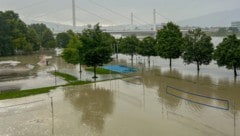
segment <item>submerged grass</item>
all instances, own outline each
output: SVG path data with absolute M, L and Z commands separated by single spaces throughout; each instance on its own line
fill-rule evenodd
M 23 97 L 27 96 L 40 94 L 44 93 L 48 93 L 51 90 L 56 88 L 58 86 L 54 86 L 52 87 L 48 87 L 33 89 L 26 90 L 12 91 L 2 92 L 0 95 L 0 100 L 6 99 L 10 99 Z
M 109 73 L 114 74 L 118 74 L 118 72 L 113 71 L 109 70 L 99 67 L 97 67 L 96 70 L 96 74 L 111 74 Z M 88 67 L 84 69 L 87 71 L 94 72 L 94 68 L 92 67 Z
M 77 78 L 71 75 L 65 73 L 57 72 L 53 72 L 53 76 L 54 75 L 61 77 L 68 82 L 73 82 L 79 80 Z
M 46 93 L 50 92 L 50 90 L 52 90 L 58 87 L 62 86 L 66 86 L 81 85 L 91 83 L 91 81 L 81 81 L 77 80 L 77 78 L 73 76 L 63 73 L 57 72 L 52 73 L 57 76 L 59 76 L 65 79 L 68 83 L 64 85 L 56 86 L 47 87 L 41 88 L 32 89 L 24 90 L 11 90 L 3 92 L 0 93 L 0 100 L 9 99 L 24 97 L 34 95 Z

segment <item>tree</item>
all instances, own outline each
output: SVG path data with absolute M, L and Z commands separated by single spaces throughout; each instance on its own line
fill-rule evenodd
M 83 46 L 77 35 L 74 35 L 70 40 L 70 41 L 67 46 L 68 47 L 63 50 L 62 56 L 66 62 L 73 64 L 79 64 L 80 71 L 81 73 L 81 64 L 83 61 Z
M 63 33 L 58 33 L 56 37 L 56 41 L 57 47 L 64 48 L 66 48 L 68 43 L 69 43 L 70 39 L 71 39 L 71 35 L 70 34 L 66 32 L 61 32 Z
M 171 22 L 167 23 L 162 29 L 157 32 L 157 38 L 156 36 L 157 44 L 157 52 L 160 57 L 164 58 L 169 59 L 169 65 L 171 69 L 172 63 L 172 59 L 174 59 L 179 58 L 182 52 L 181 45 L 182 47 L 182 34 L 180 31 L 179 26 L 178 26 Z
M 200 28 L 198 28 L 194 30 L 190 30 L 186 35 L 184 39 L 184 51 L 182 57 L 183 58 L 185 63 L 189 64 L 192 63 L 196 63 L 197 65 L 197 70 L 199 73 L 200 69 L 200 65 L 205 64 L 203 65 L 207 65 L 211 62 L 213 53 L 214 50 L 213 45 L 211 42 L 211 37 L 206 35 L 204 32 L 202 32 Z
M 53 33 L 46 25 L 41 23 L 42 24 L 32 24 L 28 27 L 34 29 L 36 31 L 38 38 L 40 42 L 40 47 L 49 48 L 54 48 L 56 45 L 55 39 L 54 38 Z
M 145 37 L 141 43 L 140 44 L 138 48 L 137 47 L 137 51 L 140 55 L 145 56 L 149 57 L 148 58 L 148 63 L 150 66 L 150 56 L 156 56 L 157 52 L 156 54 L 155 46 L 156 42 L 154 38 L 152 37 Z
M 112 50 L 111 46 L 113 42 L 113 39 L 111 35 L 107 33 L 102 32 L 100 29 L 100 28 L 99 24 L 97 24 L 92 28 L 84 29 L 80 38 L 83 44 L 84 52 L 84 56 L 83 61 L 86 65 L 94 67 L 94 74 L 93 78 L 97 78 L 96 74 L 96 70 L 97 66 L 100 66 L 106 63 L 108 63 L 112 60 L 111 56 L 112 54 Z
M 6 56 L 13 55 L 15 54 L 15 50 L 19 49 L 23 49 L 24 47 L 28 42 L 26 39 L 27 27 L 25 23 L 20 19 L 19 18 L 18 14 L 14 13 L 13 11 L 9 11 L 3 12 L 0 11 L 0 56 Z
M 37 34 L 35 30 L 36 29 L 30 28 L 28 28 L 28 31 L 26 37 L 29 42 L 30 46 L 32 46 L 32 50 L 34 51 L 38 51 L 40 48 L 40 39 L 39 39 Z
M 136 36 L 132 35 L 133 36 L 129 36 L 120 40 L 120 45 L 119 49 L 120 47 L 120 52 L 125 54 L 129 54 L 131 56 L 132 66 L 133 64 L 133 57 L 135 53 L 136 55 L 137 51 L 137 47 L 139 46 L 140 42 L 138 38 Z
M 237 74 L 237 68 L 240 68 L 240 40 L 237 39 L 236 35 L 229 35 L 228 37 L 224 38 L 222 42 L 219 44 L 214 52 L 214 58 L 217 62 L 218 66 L 226 66 L 226 68 L 235 70 L 234 71 L 234 75 L 236 78 Z

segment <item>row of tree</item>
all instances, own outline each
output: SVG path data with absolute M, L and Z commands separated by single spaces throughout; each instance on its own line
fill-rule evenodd
M 169 64 L 171 68 L 172 64 L 172 59 L 176 59 L 182 57 L 185 63 L 189 64 L 192 63 L 196 64 L 198 73 L 201 65 L 208 65 L 214 58 L 219 66 L 225 66 L 229 69 L 234 69 L 234 76 L 237 76 L 237 69 L 240 68 L 240 42 L 235 35 L 231 35 L 227 37 L 218 45 L 216 50 L 211 42 L 211 37 L 205 34 L 200 28 L 192 30 L 190 30 L 184 37 L 181 33 L 179 27 L 171 22 L 170 22 L 157 32 L 156 39 L 152 37 L 147 37 L 140 41 L 136 36 L 129 36 L 124 38 L 116 39 L 110 35 L 106 33 L 102 32 L 98 24 L 92 28 L 85 29 L 81 34 L 75 34 L 71 31 L 64 32 L 57 35 L 57 41 L 58 45 L 62 47 L 66 47 L 63 53 L 63 58 L 68 62 L 73 64 L 77 64 L 80 62 L 90 66 L 93 66 L 95 70 L 97 66 L 110 62 L 112 53 L 117 51 L 121 53 L 130 55 L 132 61 L 135 54 L 139 54 L 144 56 L 148 56 L 150 64 L 150 56 L 159 56 L 166 59 L 169 59 Z
M 86 29 L 80 34 L 76 34 L 71 30 L 58 34 L 55 41 L 52 31 L 43 24 L 37 24 L 27 25 L 20 19 L 18 15 L 12 11 L 0 12 L 0 56 L 6 56 L 13 55 L 17 53 L 28 53 L 37 51 L 43 48 L 50 48 L 59 47 L 66 48 L 63 53 L 63 56 L 67 62 L 75 64 L 82 63 L 94 67 L 95 71 L 97 66 L 110 62 L 112 53 L 114 52 L 112 46 L 117 45 L 119 53 L 130 54 L 132 61 L 134 54 L 139 54 L 145 56 L 159 56 L 170 60 L 170 68 L 172 65 L 172 59 L 182 57 L 185 63 L 189 64 L 194 62 L 197 66 L 197 70 L 199 71 L 201 65 L 208 65 L 214 58 L 219 66 L 225 66 L 229 69 L 234 69 L 234 75 L 237 76 L 237 69 L 240 68 L 240 42 L 234 34 L 227 37 L 219 44 L 215 50 L 211 41 L 211 37 L 207 35 L 199 29 L 191 30 L 184 36 L 181 34 L 179 27 L 171 22 L 167 23 L 162 29 L 158 31 L 155 39 L 151 37 L 146 37 L 141 41 L 135 36 L 130 36 L 125 38 L 115 39 L 110 34 L 102 32 L 98 24 L 91 28 Z
M 157 55 L 165 59 L 169 59 L 169 64 L 171 68 L 172 64 L 172 59 L 176 59 L 182 57 L 185 63 L 188 64 L 193 63 L 197 65 L 197 71 L 199 72 L 201 65 L 208 65 L 213 59 L 217 61 L 218 66 L 225 66 L 229 69 L 233 69 L 235 78 L 237 75 L 237 71 L 240 67 L 240 41 L 234 34 L 227 37 L 218 45 L 216 49 L 214 49 L 214 45 L 211 42 L 211 37 L 207 35 L 199 28 L 192 30 L 188 31 L 188 32 L 184 37 L 182 34 L 178 26 L 170 22 L 157 32 L 156 39 L 149 37 L 147 37 L 140 41 L 134 36 L 127 37 L 119 40 L 120 52 L 130 54 L 133 58 L 133 54 L 139 54 L 144 56 L 148 56 L 148 57 Z
M 46 48 L 54 48 L 56 45 L 55 39 L 54 39 L 52 31 L 45 25 L 43 24 L 37 24 L 27 25 L 19 18 L 18 14 L 17 14 L 12 11 L 8 11 L 4 12 L 0 11 L 0 56 L 7 56 L 14 55 L 17 53 L 29 53 L 37 51 L 39 51 L 41 47 Z

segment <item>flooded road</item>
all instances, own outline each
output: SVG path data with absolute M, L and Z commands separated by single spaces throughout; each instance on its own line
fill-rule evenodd
M 44 94 L 11 100 L 0 100 L 0 136 L 29 136 L 36 135 L 47 136 L 51 135 L 62 136 L 83 136 L 147 136 L 145 135 L 157 136 L 161 135 L 168 136 L 240 136 L 240 78 L 233 78 L 233 71 L 216 67 L 214 60 L 209 66 L 201 66 L 199 75 L 195 65 L 184 65 L 182 59 L 174 60 L 172 69 L 169 68 L 169 61 L 156 57 L 151 57 L 151 63 L 147 65 L 147 57 L 135 56 L 133 66 L 138 69 L 138 72 L 119 75 L 99 75 L 98 80 L 120 77 L 124 78 L 100 82 L 80 86 L 60 87 L 47 94 Z M 54 63 L 59 71 L 68 73 L 84 80 L 91 80 L 92 73 L 85 72 L 84 70 L 80 78 L 78 66 L 68 65 L 61 59 L 54 56 L 50 63 Z M 119 54 L 119 59 L 111 63 L 113 64 L 122 64 L 131 67 L 130 56 Z M 35 84 L 34 79 L 32 84 Z
M 239 99 L 240 97 L 239 89 L 240 87 L 239 83 L 232 83 L 223 81 L 219 84 L 215 84 L 209 77 L 198 77 L 190 76 L 182 78 L 181 74 L 176 71 L 161 72 L 159 69 L 150 69 L 135 76 L 121 79 L 95 83 L 87 85 L 59 88 L 50 92 L 49 94 L 45 94 L 12 100 L 4 100 L 0 102 L 0 121 L 5 123 L 0 123 L 0 129 L 1 135 L 22 135 L 26 136 L 35 135 L 49 135 L 66 136 L 71 135 L 76 136 L 80 135 L 91 136 L 135 135 L 140 136 L 153 135 L 184 136 L 188 135 L 195 136 L 236 136 L 240 135 Z

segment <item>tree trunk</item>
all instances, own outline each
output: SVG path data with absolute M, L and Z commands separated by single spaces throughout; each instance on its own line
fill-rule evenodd
M 150 56 L 148 56 L 148 65 L 150 68 Z
M 200 69 L 200 65 L 198 61 L 197 64 L 197 70 L 199 74 Z
M 94 74 L 93 78 L 97 78 L 96 73 L 96 68 L 97 66 L 95 64 L 94 69 Z
M 133 69 L 133 54 L 131 54 L 131 66 Z
M 237 77 L 237 68 L 238 67 L 234 66 L 234 77 Z
M 81 60 L 80 53 L 80 49 L 78 50 L 79 54 L 79 64 L 80 74 L 82 72 L 81 67 Z
M 80 71 L 79 70 L 80 74 L 82 72 L 81 67 L 81 63 L 79 63 L 79 67 Z
M 169 63 L 170 69 L 172 66 L 172 58 L 170 58 Z

